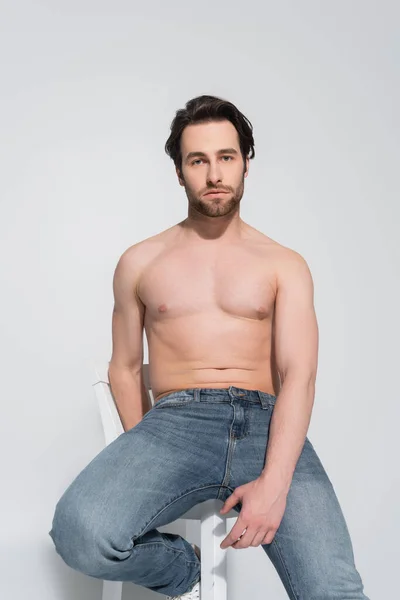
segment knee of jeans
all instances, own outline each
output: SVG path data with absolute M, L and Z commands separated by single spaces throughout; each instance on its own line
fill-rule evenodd
M 97 519 L 94 511 L 73 499 L 73 495 L 70 496 L 66 494 L 59 501 L 56 506 L 51 529 L 49 533 L 57 552 L 68 566 L 85 574 L 100 578 L 107 571 L 106 563 L 112 559 L 113 549 L 107 541 L 102 525 L 101 519 Z

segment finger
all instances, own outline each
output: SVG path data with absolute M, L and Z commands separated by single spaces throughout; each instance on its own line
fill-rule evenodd
M 222 542 L 220 547 L 222 548 L 226 548 L 232 544 L 233 544 L 242 536 L 246 529 L 244 527 L 243 523 L 240 522 L 238 518 L 235 524 L 230 531 L 226 537 Z
M 220 546 L 223 549 L 228 547 L 237 539 L 237 535 L 236 538 L 232 535 L 232 531 L 234 530 L 231 530 L 231 531 L 222 542 Z
M 243 524 L 239 522 L 239 518 L 236 523 L 228 535 L 223 541 L 220 546 L 221 548 L 225 548 L 229 546 L 239 540 L 246 530 L 246 528 L 243 528 Z
M 265 528 L 264 530 L 257 532 L 251 544 L 252 546 L 257 547 L 264 543 L 264 539 L 266 538 L 268 532 L 265 531 Z
M 257 530 L 253 529 L 247 529 L 240 537 L 239 539 L 234 542 L 232 546 L 236 549 L 243 549 L 248 547 L 253 544 L 252 543 L 257 533 Z
M 264 538 L 263 542 L 261 543 L 266 544 L 271 544 L 275 536 L 276 530 L 269 530 Z
M 237 504 L 237 498 L 235 494 L 235 492 L 233 492 L 225 502 L 222 508 L 221 508 L 220 512 L 224 512 L 229 509 L 229 510 L 234 506 Z

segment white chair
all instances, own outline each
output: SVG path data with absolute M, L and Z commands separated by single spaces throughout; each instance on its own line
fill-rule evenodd
M 196 525 L 195 521 L 200 521 L 201 573 L 201 600 L 227 600 L 227 581 L 226 550 L 220 548 L 220 544 L 231 528 L 227 529 L 227 518 L 238 518 L 238 513 L 232 509 L 224 515 L 220 515 L 219 511 L 223 504 L 220 500 L 209 500 L 199 504 L 188 511 L 179 519 L 167 525 L 157 528 L 159 531 L 178 534 L 189 540 L 191 533 L 192 525 Z M 112 394 L 108 376 L 108 363 L 104 365 L 94 363 L 95 379 L 93 385 L 100 412 L 105 438 L 106 446 L 124 432 L 124 430 Z M 103 587 L 102 600 L 122 600 L 122 582 L 103 581 Z M 153 407 L 154 399 L 151 393 L 148 364 L 143 364 L 143 375 L 146 389 Z

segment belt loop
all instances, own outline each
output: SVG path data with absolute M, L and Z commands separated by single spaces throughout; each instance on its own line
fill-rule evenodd
M 194 401 L 196 402 L 200 402 L 200 392 L 201 394 L 200 388 L 194 388 Z
M 258 396 L 263 409 L 265 409 L 269 408 L 269 403 L 268 401 L 259 390 L 257 390 Z

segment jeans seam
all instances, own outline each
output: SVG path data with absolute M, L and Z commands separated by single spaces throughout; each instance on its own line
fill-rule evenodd
M 139 548 L 151 549 L 152 547 L 153 546 L 162 544 L 167 550 L 174 552 L 177 552 L 184 555 L 184 551 L 171 547 L 162 541 L 158 541 L 156 542 L 144 542 L 140 544 L 135 546 L 135 543 L 132 549 Z M 186 563 L 189 564 L 197 564 L 201 561 L 197 560 L 193 561 L 187 560 L 185 559 Z
M 169 547 L 169 546 L 162 541 L 158 542 L 146 542 L 136 547 L 139 547 L 147 549 L 151 549 L 153 545 L 163 545 L 167 550 L 181 554 L 184 554 L 184 551 Z M 192 590 L 193 587 L 200 581 L 201 577 L 201 569 L 200 573 L 196 575 L 195 579 L 189 584 L 187 590 L 181 593 L 186 593 Z M 185 559 L 186 564 L 191 565 L 197 564 L 197 565 L 201 564 L 199 558 L 195 561 L 189 561 Z
M 200 581 L 201 577 L 201 574 L 200 576 L 196 576 L 196 577 L 189 586 L 187 591 L 191 591 L 194 586 Z
M 275 536 L 272 542 L 276 549 L 287 576 L 290 587 L 296 600 L 299 600 L 299 596 L 295 590 L 294 587 L 291 577 L 282 553 L 277 540 Z
M 158 511 L 142 529 L 133 539 L 133 541 L 138 538 L 141 537 L 146 530 L 157 517 L 168 508 L 177 501 L 189 495 L 194 492 L 212 487 L 218 488 L 218 492 L 221 486 L 217 483 L 212 483 L 214 484 L 209 484 L 199 487 L 194 488 L 187 491 L 182 494 L 166 504 L 163 508 Z M 218 499 L 217 494 L 215 499 Z
M 161 409 L 161 408 L 174 406 L 175 407 L 185 406 L 191 404 L 193 400 L 189 399 L 188 401 L 168 401 L 164 403 L 160 404 L 161 400 L 156 402 L 153 407 L 153 408 L 157 409 Z

